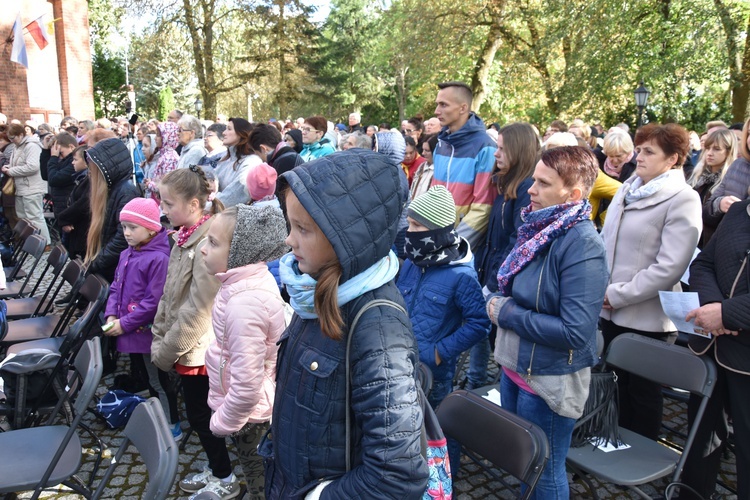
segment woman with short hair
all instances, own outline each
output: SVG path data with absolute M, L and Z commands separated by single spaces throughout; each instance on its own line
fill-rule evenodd
M 637 167 L 633 176 L 624 182 L 609 206 L 602 233 L 610 269 L 610 279 L 601 313 L 601 326 L 606 348 L 615 337 L 627 331 L 664 341 L 675 342 L 676 328 L 663 311 L 659 297 L 659 290 L 682 291 L 679 282 L 689 264 L 697 244 L 702 226 L 700 197 L 685 181 L 682 166 L 689 151 L 689 136 L 684 128 L 675 124 L 648 124 L 636 132 Z M 618 374 L 621 426 L 654 440 L 658 439 L 661 425 L 663 400 L 660 385 L 621 370 Z
M 596 342 L 597 321 L 607 281 L 607 266 L 603 244 L 590 217 L 591 207 L 587 199 L 598 173 L 598 162 L 589 148 L 573 146 L 556 148 L 543 152 L 534 169 L 533 184 L 529 187 L 530 205 L 521 211 L 522 221 L 514 247 L 500 267 L 497 275 L 498 291 L 488 297 L 488 314 L 498 328 L 494 359 L 502 366 L 501 397 L 504 408 L 534 423 L 544 430 L 549 444 L 549 459 L 531 498 L 544 499 L 568 499 L 569 491 L 565 463 L 576 421 L 582 414 L 588 396 L 591 367 L 597 363 Z
M 623 182 L 631 177 L 636 168 L 636 155 L 633 142 L 628 133 L 618 128 L 614 128 L 609 131 L 604 140 L 603 152 L 606 156 L 603 168 L 604 172 L 611 177 L 621 182 Z
M 303 148 L 300 154 L 304 161 L 308 161 L 326 156 L 335 152 L 335 147 L 325 135 L 327 131 L 327 122 L 324 116 L 315 115 L 306 119 L 300 129 L 302 134 Z

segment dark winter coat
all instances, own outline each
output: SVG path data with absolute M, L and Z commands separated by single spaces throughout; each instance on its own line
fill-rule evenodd
M 507 199 L 502 195 L 498 195 L 493 204 L 485 240 L 482 246 L 477 249 L 475 259 L 479 282 L 483 286 L 487 286 L 492 293 L 498 290 L 497 275 L 499 268 L 516 243 L 517 235 L 517 228 L 522 225 L 521 210 L 530 204 L 530 197 L 527 192 L 533 183 L 533 178 L 527 178 L 520 183 L 517 189 L 517 199 Z
M 72 231 L 68 233 L 67 244 L 67 248 L 71 257 L 82 257 L 86 254 L 88 230 L 91 222 L 90 201 L 90 184 L 87 170 L 74 174 L 73 178 L 74 186 L 68 199 L 66 205 L 57 217 L 57 222 L 61 228 L 68 225 L 73 227 Z
M 114 280 L 111 285 L 110 292 L 104 317 L 113 316 L 120 320 L 120 325 L 124 333 L 117 337 L 117 350 L 126 353 L 150 353 L 152 340 L 151 325 L 156 315 L 159 302 L 164 290 L 170 253 L 167 231 L 163 229 L 147 243 L 138 249 L 129 246 L 121 253 Z
M 398 287 L 406 302 L 420 354 L 420 360 L 429 366 L 436 381 L 450 380 L 454 377 L 457 361 L 461 353 L 470 348 L 489 333 L 491 324 L 486 312 L 484 297 L 474 269 L 472 255 L 466 240 L 462 240 L 466 255 L 458 260 L 444 265 L 425 267 L 416 266 L 412 261 L 407 259 L 401 269 L 398 280 Z M 435 354 L 436 349 L 441 359 L 441 364 L 437 366 Z
M 267 498 L 301 499 L 322 480 L 334 480 L 322 490 L 321 499 L 360 498 L 422 499 L 429 474 L 420 447 L 422 415 L 416 391 L 417 349 L 408 316 L 392 307 L 375 307 L 362 315 L 355 332 L 350 333 L 347 326 L 359 309 L 374 299 L 388 299 L 404 306 L 404 301 L 392 281 L 355 299 L 341 307 L 344 323 L 342 340 L 332 340 L 321 333 L 319 319 L 303 319 L 296 315 L 280 341 L 277 370 L 277 383 L 271 430 L 261 444 L 260 453 L 266 457 L 265 475 Z M 399 187 L 398 165 L 376 153 L 359 150 L 339 152 L 303 165 L 284 175 L 292 190 L 329 240 L 343 269 L 342 283 L 357 275 L 388 254 L 394 239 L 404 200 Z M 346 339 L 350 334 L 352 470 L 346 474 L 345 420 L 346 416 Z
M 713 343 L 713 355 L 718 363 L 725 368 L 750 374 L 750 199 L 733 204 L 724 217 L 712 239 L 694 261 L 690 268 L 690 290 L 698 293 L 701 305 L 717 302 L 722 304 L 722 323 L 726 329 L 739 332 L 737 336 L 729 335 L 722 335 L 708 339 L 691 334 L 689 341 L 690 348 L 697 353 L 710 352 Z M 737 283 L 732 298 L 730 295 L 735 279 Z M 744 261 L 744 268 L 737 278 Z
M 304 163 L 304 161 L 298 153 L 292 148 L 288 146 L 284 146 L 270 154 L 267 159 L 267 163 L 277 171 L 279 181 L 277 181 L 277 195 L 279 191 L 278 189 L 281 175 Z
M 114 279 L 114 275 L 121 252 L 128 247 L 119 219 L 119 215 L 123 207 L 131 200 L 139 196 L 138 190 L 132 181 L 133 166 L 130 153 L 122 141 L 116 138 L 111 138 L 100 142 L 92 148 L 87 150 L 87 155 L 100 171 L 108 185 L 109 190 L 105 217 L 100 237 L 102 244 L 102 248 L 99 254 L 89 266 L 88 272 L 92 274 L 99 274 L 110 282 Z
M 70 154 L 63 159 L 56 156 L 51 156 L 47 163 L 47 177 L 49 194 L 51 195 L 55 217 L 57 218 L 66 206 L 70 195 L 75 185 L 73 178 L 75 171 L 73 165 L 73 154 Z

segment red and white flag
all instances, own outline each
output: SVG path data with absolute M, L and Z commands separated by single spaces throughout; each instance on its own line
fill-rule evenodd
M 42 50 L 49 44 L 51 36 L 48 30 L 48 23 L 43 22 L 46 15 L 43 15 L 31 22 L 25 27 L 37 44 L 40 50 Z

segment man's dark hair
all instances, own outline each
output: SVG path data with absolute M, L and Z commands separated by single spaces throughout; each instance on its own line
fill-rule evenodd
M 385 122 L 384 122 L 380 124 L 379 127 L 380 128 L 388 130 L 390 129 L 390 127 L 389 123 Z
M 455 88 L 457 91 L 459 96 L 470 106 L 472 102 L 473 98 L 473 93 L 470 86 L 463 82 L 455 81 L 448 82 L 438 83 L 438 88 L 441 90 L 448 88 Z

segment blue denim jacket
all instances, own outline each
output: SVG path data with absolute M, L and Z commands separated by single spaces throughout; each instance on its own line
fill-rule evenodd
M 497 318 L 498 326 L 514 330 L 521 339 L 517 365 L 519 373 L 538 375 L 555 375 L 572 373 L 596 363 L 596 329 L 609 276 L 603 243 L 592 222 L 587 220 L 578 223 L 553 242 L 546 252 L 539 253 L 513 280 L 511 295 L 500 308 Z

